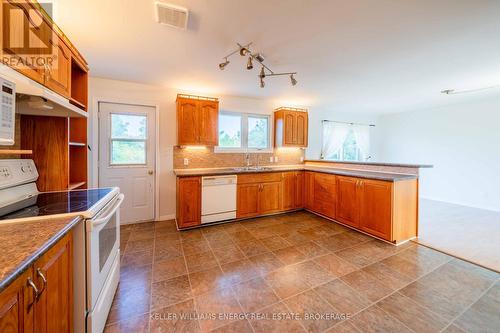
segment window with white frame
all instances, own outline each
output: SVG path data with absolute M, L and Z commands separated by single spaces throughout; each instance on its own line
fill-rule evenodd
M 111 113 L 110 117 L 111 129 L 110 152 L 110 165 L 142 165 L 146 164 L 147 140 L 147 115 L 135 115 L 127 114 Z
M 370 126 L 349 124 L 330 121 L 323 121 L 323 141 L 321 158 L 325 159 L 345 161 L 366 161 L 370 159 Z
M 263 115 L 240 113 L 221 111 L 219 114 L 219 145 L 215 150 L 219 152 L 230 151 L 254 151 L 269 150 L 271 146 L 270 141 L 270 115 Z

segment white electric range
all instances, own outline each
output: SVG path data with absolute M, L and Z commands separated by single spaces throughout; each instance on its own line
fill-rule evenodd
M 75 319 L 74 328 L 75 332 L 103 332 L 106 321 L 119 280 L 120 267 L 119 263 L 120 225 L 119 208 L 124 199 L 124 195 L 120 193 L 119 188 L 103 188 L 95 189 L 49 192 L 39 192 L 35 182 L 38 178 L 38 173 L 34 161 L 27 159 L 12 159 L 8 160 L 0 160 L 0 223 L 38 222 L 43 223 L 44 218 L 81 216 L 85 219 L 84 226 L 78 236 L 78 228 L 74 230 L 74 266 Z

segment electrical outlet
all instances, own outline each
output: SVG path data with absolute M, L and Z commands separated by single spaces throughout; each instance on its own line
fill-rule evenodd
M 188 166 L 189 164 L 189 159 L 188 158 L 184 158 L 183 161 L 184 166 Z
M 273 163 L 273 157 L 272 155 L 269 159 L 270 163 Z
M 304 158 L 302 155 L 300 158 L 300 162 L 304 162 Z
M 278 156 L 275 156 L 274 158 L 274 162 L 277 163 L 278 161 Z

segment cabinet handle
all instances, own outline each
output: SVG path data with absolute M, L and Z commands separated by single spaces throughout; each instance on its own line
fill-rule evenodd
M 35 284 L 30 277 L 29 279 L 28 277 L 27 284 L 29 288 L 30 286 L 33 290 L 34 294 L 34 298 L 33 302 L 32 302 L 28 305 L 28 309 L 31 308 L 38 298 L 39 293 L 38 289 Z
M 38 295 L 37 296 L 37 300 L 38 300 L 45 290 L 47 285 L 47 281 L 46 278 L 42 272 L 40 268 L 38 268 L 37 271 L 37 276 L 38 276 L 42 279 L 43 283 L 42 289 L 40 290 Z

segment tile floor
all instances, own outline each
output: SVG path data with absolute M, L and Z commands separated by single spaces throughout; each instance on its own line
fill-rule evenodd
M 180 232 L 173 221 L 138 224 L 123 227 L 121 234 L 122 259 L 121 280 L 107 323 L 106 332 L 341 332 L 495 332 L 500 326 L 500 275 L 493 272 L 411 242 L 397 248 L 306 212 L 286 214 Z
M 481 209 L 425 199 L 420 199 L 420 219 L 418 243 L 425 245 L 496 271 L 500 273 L 500 212 Z

